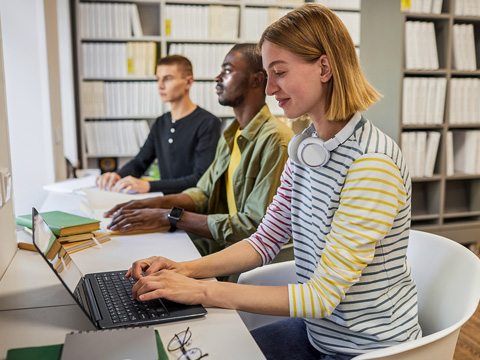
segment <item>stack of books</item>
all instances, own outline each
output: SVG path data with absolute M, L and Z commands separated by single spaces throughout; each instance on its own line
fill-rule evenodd
M 48 259 L 52 260 L 59 251 L 63 248 L 62 252 L 71 253 L 78 251 L 106 242 L 110 240 L 109 234 L 99 231 L 100 227 L 100 221 L 93 219 L 59 211 L 45 212 L 40 214 L 51 229 L 56 238 L 53 244 L 45 255 Z M 18 232 L 18 247 L 26 250 L 37 251 L 33 244 L 31 232 L 32 226 L 32 215 L 23 215 L 16 218 L 17 225 L 25 227 L 23 232 Z
M 156 70 L 157 46 L 155 42 L 120 42 L 116 43 L 96 42 L 82 44 L 83 76 L 87 78 L 119 78 L 130 76 L 149 76 L 154 77 Z
M 432 177 L 434 173 L 441 135 L 440 131 L 410 131 L 406 132 L 402 132 L 401 137 L 402 151 L 410 172 L 411 177 L 417 178 L 428 177 Z
M 434 22 L 414 21 L 407 21 L 405 25 L 405 62 L 407 70 L 438 70 L 439 66 L 435 27 Z

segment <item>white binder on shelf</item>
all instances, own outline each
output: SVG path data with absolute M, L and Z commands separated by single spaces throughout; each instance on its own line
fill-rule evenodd
M 424 176 L 427 177 L 433 177 L 434 171 L 438 150 L 440 141 L 441 133 L 434 131 L 428 132 L 426 151 L 425 159 Z
M 135 4 L 129 4 L 130 13 L 131 29 L 133 37 L 134 37 L 138 38 L 143 37 L 143 32 L 140 20 L 140 18 L 137 5 Z

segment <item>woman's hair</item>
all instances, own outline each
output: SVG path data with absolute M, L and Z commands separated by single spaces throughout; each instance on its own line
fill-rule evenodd
M 263 33 L 256 50 L 260 52 L 263 42 L 268 41 L 299 56 L 308 62 L 314 63 L 323 55 L 327 55 L 332 69 L 332 76 L 326 94 L 326 117 L 330 120 L 343 120 L 348 118 L 358 111 L 364 111 L 378 100 L 381 96 L 367 81 L 360 67 L 354 44 L 345 26 L 335 13 L 327 8 L 318 4 L 308 3 L 290 12 L 269 26 Z
M 184 77 L 189 76 L 193 76 L 193 69 L 192 64 L 189 59 L 181 55 L 167 55 L 169 56 L 162 57 L 158 59 L 157 63 L 157 67 L 163 65 L 177 65 L 178 70 L 181 72 Z

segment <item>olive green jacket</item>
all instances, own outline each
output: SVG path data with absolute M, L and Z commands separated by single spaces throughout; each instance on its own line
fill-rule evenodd
M 288 144 L 293 135 L 293 131 L 280 120 L 271 114 L 266 104 L 249 124 L 244 128 L 237 141 L 241 154 L 241 160 L 233 178 L 233 189 L 238 212 L 232 216 L 229 215 L 226 193 L 225 174 L 229 164 L 235 134 L 239 126 L 238 120 L 234 120 L 221 136 L 218 144 L 214 161 L 200 179 L 195 187 L 183 191 L 193 199 L 196 213 L 208 214 L 208 226 L 215 240 L 216 244 L 200 252 L 211 253 L 248 237 L 255 232 L 280 184 L 280 177 L 288 157 Z M 191 235 L 194 241 L 195 236 Z

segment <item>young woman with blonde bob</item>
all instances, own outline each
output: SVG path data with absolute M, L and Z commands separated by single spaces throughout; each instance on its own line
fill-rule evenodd
M 313 124 L 302 134 L 295 137 L 289 145 L 289 157 L 277 193 L 256 233 L 250 237 L 220 252 L 194 261 L 176 262 L 160 257 L 153 257 L 135 262 L 127 275 L 139 280 L 133 288 L 133 295 L 140 300 L 163 298 L 190 304 L 202 304 L 265 314 L 289 316 L 288 319 L 251 331 L 267 359 L 349 359 L 355 355 L 415 339 L 421 336 L 417 313 L 417 293 L 406 255 L 410 228 L 411 206 L 411 180 L 399 147 L 394 142 L 360 114 L 381 97 L 369 84 L 361 71 L 353 43 L 344 25 L 333 12 L 318 4 L 306 4 L 283 17 L 265 30 L 258 45 L 268 77 L 266 93 L 274 96 L 288 118 L 295 118 L 307 113 Z M 252 286 L 221 282 L 204 282 L 196 279 L 239 273 L 270 263 L 291 236 L 293 240 L 298 283 L 275 287 Z

